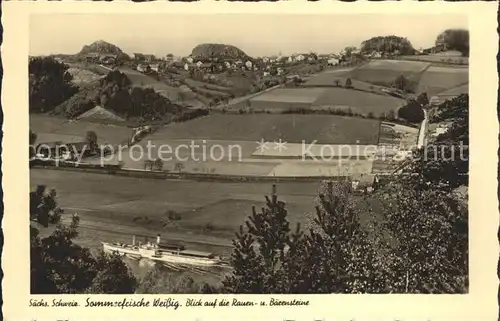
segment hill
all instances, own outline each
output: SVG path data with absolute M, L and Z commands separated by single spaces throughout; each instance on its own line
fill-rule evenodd
M 89 54 L 91 53 L 110 54 L 117 55 L 121 55 L 123 52 L 118 46 L 114 45 L 102 40 L 99 40 L 89 45 L 85 45 L 79 53 L 81 55 Z
M 240 49 L 236 47 L 231 45 L 221 44 L 211 44 L 210 43 L 197 45 L 195 48 L 193 48 L 191 56 L 194 58 L 203 59 L 215 58 L 224 59 L 241 59 L 250 58 L 247 54 Z

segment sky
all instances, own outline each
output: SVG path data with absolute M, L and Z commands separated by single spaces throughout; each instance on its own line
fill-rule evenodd
M 98 40 L 103 40 L 118 46 L 128 54 L 136 53 L 154 54 L 161 57 L 169 53 L 179 56 L 189 55 L 195 46 L 202 43 L 221 43 L 235 45 L 251 56 L 258 56 L 312 52 L 321 53 L 338 52 L 347 46 L 359 46 L 361 42 L 374 36 L 394 35 L 408 38 L 416 49 L 432 46 L 438 34 L 446 29 L 453 28 L 468 28 L 467 15 L 457 15 L 430 14 L 422 15 L 382 15 L 378 14 L 364 15 L 319 15 L 233 14 L 218 15 L 214 14 L 201 15 L 137 14 L 49 14 L 44 15 L 32 15 L 30 22 L 30 55 L 65 54 L 73 54 L 79 52 L 83 46 Z

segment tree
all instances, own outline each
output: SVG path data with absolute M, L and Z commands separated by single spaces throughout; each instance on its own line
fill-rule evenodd
M 124 264 L 121 257 L 116 254 L 107 254 L 102 251 L 100 251 L 98 256 L 95 259 L 95 266 L 94 268 L 97 272 L 93 279 L 91 284 L 86 292 L 96 294 L 130 294 L 137 285 L 137 281 L 131 273 L 130 269 Z
M 175 170 L 179 172 L 177 173 L 181 173 L 185 167 L 183 163 L 176 163 L 175 166 Z
M 379 52 L 384 55 L 392 55 L 398 53 L 402 55 L 414 55 L 415 50 L 410 41 L 406 38 L 395 36 L 380 36 L 371 38 L 362 42 L 360 51 L 365 54 L 370 54 L 374 52 Z
M 352 82 L 351 78 L 347 78 L 345 83 L 345 87 L 347 88 L 351 88 L 352 86 Z
M 431 120 L 431 122 L 451 122 L 451 125 L 445 133 L 438 136 L 435 142 L 426 145 L 425 148 L 417 151 L 415 156 L 415 160 L 407 171 L 420 174 L 413 179 L 418 181 L 414 183 L 422 188 L 438 188 L 447 190 L 448 192 L 462 185 L 468 185 L 469 159 L 469 106 L 468 95 L 462 95 L 438 105 L 436 114 Z
M 389 110 L 386 116 L 386 119 L 390 121 L 392 121 L 396 119 L 396 115 L 394 110 Z
M 338 87 L 340 86 L 340 80 L 339 79 L 335 79 L 334 82 L 335 86 Z
M 419 94 L 417 98 L 417 102 L 422 106 L 427 106 L 429 104 L 429 100 L 427 95 L 428 94 L 424 92 L 420 94 Z
M 415 92 L 416 84 L 416 83 L 403 75 L 400 75 L 394 80 L 393 85 L 396 88 L 402 91 L 409 93 L 411 93 Z
M 415 100 L 409 100 L 407 104 L 399 109 L 398 112 L 398 117 L 407 120 L 408 122 L 417 123 L 422 121 L 425 117 L 425 113 L 420 104 Z
M 323 188 L 319 198 L 319 204 L 316 208 L 316 217 L 311 219 L 311 227 L 308 233 L 303 233 L 298 225 L 293 233 L 290 229 L 284 202 L 278 200 L 275 192 L 270 198 L 266 196 L 266 207 L 259 212 L 254 209 L 252 215 L 246 220 L 246 230 L 242 225 L 233 242 L 234 249 L 231 258 L 232 272 L 223 282 L 225 291 L 232 293 L 337 293 L 382 292 L 386 291 L 384 270 L 380 267 L 384 262 L 370 246 L 367 240 L 367 234 L 359 226 L 357 213 L 349 196 L 350 192 L 348 184 L 334 184 L 329 182 Z
M 162 171 L 163 169 L 163 161 L 159 158 L 154 161 L 154 168 L 158 171 Z
M 465 29 L 447 29 L 437 36 L 436 41 L 436 45 L 444 44 L 448 50 L 456 50 L 461 52 L 463 56 L 469 57 L 469 31 Z
M 30 58 L 29 65 L 29 108 L 30 112 L 41 113 L 50 112 L 57 106 L 76 93 L 79 89 L 71 83 L 72 76 L 66 71 L 70 68 L 66 65 L 57 61 L 53 57 L 34 58 Z
M 186 294 L 201 293 L 201 286 L 195 283 L 195 280 L 186 274 L 179 276 L 170 273 L 160 266 L 156 266 L 148 272 L 142 279 L 137 289 L 136 294 Z
M 111 293 L 133 293 L 135 289 L 134 279 L 123 262 L 103 254 L 96 259 L 91 255 L 90 250 L 73 243 L 73 239 L 78 236 L 79 217 L 74 214 L 69 225 L 65 225 L 60 222 L 62 211 L 57 204 L 55 190 L 46 191 L 45 186 L 38 186 L 36 190 L 30 194 L 30 222 L 30 242 L 31 294 L 94 293 L 98 289 L 111 291 Z M 52 234 L 44 238 L 40 237 L 38 227 L 47 227 L 51 224 L 56 224 L 56 228 Z M 119 270 L 123 273 L 115 273 Z M 111 283 L 114 283 L 115 291 Z
M 35 155 L 36 157 L 36 146 L 34 145 L 36 141 L 37 137 L 36 133 L 34 133 L 30 128 L 29 133 L 29 146 L 30 144 L 29 151 L 29 158 L 32 159 Z
M 97 150 L 98 146 L 98 139 L 97 134 L 93 131 L 88 131 L 86 134 L 86 143 L 87 143 L 89 148 L 92 152 Z
M 397 259 L 393 268 L 395 279 L 393 283 L 393 291 L 400 293 L 467 293 L 468 279 L 468 222 L 467 207 L 447 191 L 433 188 L 422 190 L 406 182 L 395 183 L 390 189 L 386 189 L 386 193 L 390 193 L 393 200 L 385 210 L 387 219 L 386 225 L 391 233 L 397 236 L 397 244 L 393 250 L 393 254 Z
M 287 281 L 280 278 L 287 278 L 279 269 L 285 259 L 285 247 L 291 245 L 289 222 L 285 219 L 287 214 L 284 203 L 278 200 L 274 190 L 273 195 L 266 198 L 266 207 L 262 208 L 261 212 L 257 212 L 254 206 L 252 215 L 246 220 L 246 230 L 242 225 L 233 242 L 234 249 L 230 259 L 233 271 L 223 282 L 225 290 L 231 293 L 279 293 L 284 290 L 279 288 Z

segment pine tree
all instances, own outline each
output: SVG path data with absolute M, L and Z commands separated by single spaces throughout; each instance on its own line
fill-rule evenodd
M 286 288 L 286 276 L 281 269 L 286 259 L 287 249 L 294 246 L 292 242 L 295 236 L 291 234 L 284 202 L 278 200 L 275 186 L 273 186 L 273 193 L 271 197 L 266 197 L 266 205 L 259 213 L 253 208 L 252 215 L 246 220 L 246 228 L 240 225 L 240 230 L 233 241 L 234 250 L 231 256 L 232 274 L 223 281 L 225 291 L 232 293 L 282 293 Z

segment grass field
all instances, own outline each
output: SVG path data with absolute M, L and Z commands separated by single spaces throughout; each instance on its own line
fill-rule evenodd
M 429 63 L 413 61 L 387 60 L 374 60 L 355 69 L 349 73 L 349 77 L 361 81 L 374 84 L 385 85 L 391 84 L 398 76 L 402 75 L 410 79 L 417 81 L 421 73 L 430 65 Z
M 274 90 L 266 92 L 261 95 L 255 97 L 250 100 L 252 102 L 272 102 L 295 103 L 307 103 L 311 104 L 319 98 L 328 89 L 324 88 L 279 88 Z
M 249 141 L 253 142 L 262 140 L 269 141 L 275 141 L 281 139 L 290 143 L 312 142 L 316 140 L 318 144 L 357 144 L 368 145 L 377 144 L 380 121 L 376 120 L 326 115 L 260 114 L 245 114 L 241 115 L 227 114 L 216 114 L 193 120 L 188 122 L 171 124 L 159 130 L 149 139 L 196 139 L 242 141 Z
M 265 204 L 264 196 L 271 192 L 271 183 L 227 183 L 180 181 L 170 180 L 138 179 L 97 174 L 53 170 L 33 169 L 30 172 L 30 185 L 33 190 L 39 183 L 56 189 L 60 206 L 64 209 L 66 214 L 78 213 L 80 217 L 80 234 L 78 240 L 87 246 L 100 247 L 99 241 L 125 241 L 130 242 L 132 234 L 154 236 L 160 232 L 164 240 L 180 241 L 195 249 L 212 251 L 223 254 L 228 253 L 234 233 L 250 214 L 254 205 L 258 209 Z M 304 183 L 276 183 L 279 199 L 287 203 L 288 217 L 291 224 L 301 223 L 302 227 L 307 227 L 308 217 L 313 212 L 319 187 L 319 182 Z M 168 217 L 164 214 L 169 209 L 181 214 L 180 220 L 164 225 Z M 374 218 L 367 211 L 360 218 L 362 225 Z M 365 201 L 361 199 L 356 204 L 363 206 Z
M 314 103 L 315 106 L 336 106 L 349 107 L 354 111 L 365 115 L 371 112 L 376 116 L 378 116 L 391 110 L 395 111 L 400 107 L 405 104 L 404 100 L 395 97 L 366 92 L 357 90 L 342 88 L 328 88 Z
M 463 85 L 469 82 L 469 75 L 468 68 L 456 67 L 444 67 L 432 66 L 423 73 L 418 86 L 418 92 L 427 92 L 429 97 L 443 92 L 461 85 Z
M 439 63 L 447 63 L 463 65 L 468 65 L 469 63 L 469 58 L 467 57 L 459 57 L 455 56 L 443 55 L 435 54 L 437 55 L 430 55 L 408 56 L 403 56 L 399 59 L 405 60 L 420 61 L 424 62 Z
M 124 233 L 137 229 L 137 233 L 149 232 L 153 236 L 159 231 L 166 237 L 172 232 L 172 237 L 182 238 L 182 233 L 186 234 L 184 238 L 200 241 L 204 238 L 189 235 L 191 233 L 210 237 L 227 239 L 232 237 L 233 233 L 251 212 L 253 204 L 258 208 L 264 205 L 264 195 L 271 193 L 271 183 L 216 183 L 206 182 L 147 180 L 96 174 L 37 169 L 31 169 L 30 180 L 32 190 L 39 184 L 44 184 L 50 188 L 56 188 L 59 203 L 68 213 L 79 212 L 82 224 L 93 224 L 101 221 L 101 228 L 118 231 L 122 228 Z M 277 187 L 281 199 L 287 202 L 290 222 L 304 222 L 306 212 L 314 211 L 314 201 L 319 187 L 318 183 L 279 183 Z M 164 227 L 162 226 L 168 217 L 164 214 L 169 209 L 181 214 L 182 219 Z M 147 224 L 137 221 L 137 217 L 148 218 L 151 222 Z M 211 224 L 212 228 L 207 230 L 207 223 Z
M 126 142 L 131 138 L 133 133 L 132 129 L 124 126 L 108 125 L 84 121 L 70 121 L 66 119 L 57 117 L 34 114 L 30 114 L 30 129 L 39 136 L 38 143 L 42 142 L 43 137 L 65 142 L 65 140 L 75 136 L 85 138 L 87 131 L 94 131 L 97 135 L 99 144 L 120 144 Z

